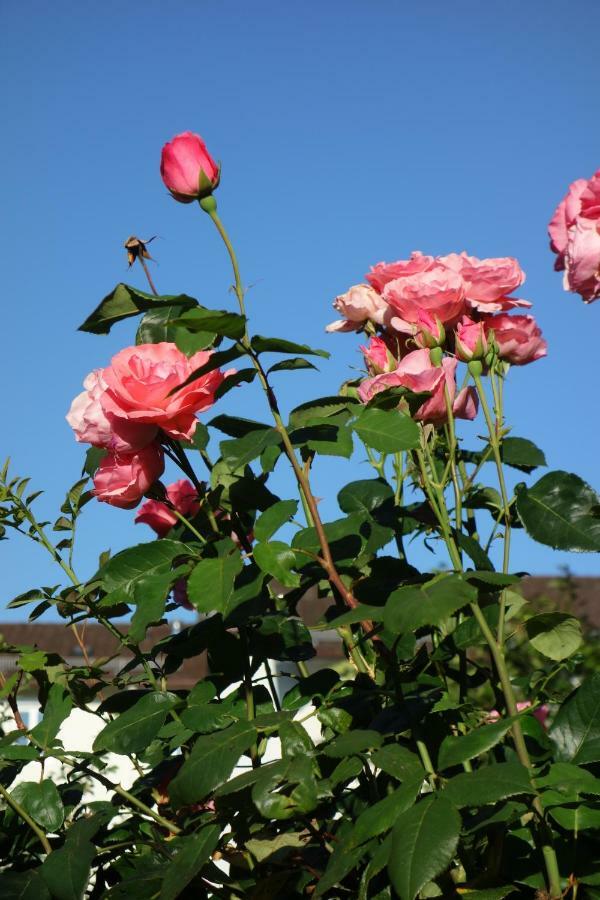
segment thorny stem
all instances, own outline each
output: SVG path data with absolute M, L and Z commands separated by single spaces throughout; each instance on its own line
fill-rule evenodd
M 321 549 L 321 563 L 331 584 L 340 594 L 348 607 L 355 608 L 358 603 L 352 592 L 347 588 L 340 576 L 335 565 L 308 477 L 299 463 L 292 443 L 280 413 L 276 398 L 268 381 L 266 373 L 258 356 L 252 347 L 246 326 L 244 335 L 239 342 L 251 360 L 266 396 L 276 429 L 280 436 L 301 492 L 306 502 L 306 507 L 311 516 Z M 216 202 L 212 196 L 200 201 L 200 206 L 210 216 L 222 239 L 229 254 L 234 276 L 234 289 L 238 302 L 241 315 L 246 316 L 243 286 L 236 255 L 227 233 L 216 211 Z

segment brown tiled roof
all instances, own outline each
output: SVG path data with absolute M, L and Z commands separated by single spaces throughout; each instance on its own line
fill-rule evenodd
M 567 577 L 529 576 L 523 581 L 522 588 L 523 595 L 536 607 L 541 607 L 547 604 L 549 609 L 559 609 L 570 612 L 582 620 L 583 626 L 592 629 L 600 629 L 600 577 Z

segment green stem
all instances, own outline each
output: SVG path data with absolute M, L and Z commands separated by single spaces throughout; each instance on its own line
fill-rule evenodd
M 206 544 L 207 542 L 206 538 L 195 528 L 187 518 L 174 507 L 169 507 L 170 509 L 177 518 L 180 521 L 195 535 L 202 544 Z
M 499 432 L 502 424 L 502 410 L 498 408 L 498 394 L 493 382 L 493 390 L 496 403 L 496 421 L 493 420 L 480 375 L 475 375 L 474 380 L 479 396 L 487 427 L 497 471 L 503 507 L 504 519 L 503 573 L 507 573 L 509 568 L 511 533 L 511 521 L 510 504 L 505 480 L 500 448 Z M 500 646 L 504 646 L 506 607 L 506 590 L 502 590 L 500 600 L 500 611 L 497 635 Z
M 25 822 L 38 838 L 47 854 L 52 853 L 52 848 L 45 833 L 34 821 L 26 811 L 11 795 L 0 783 L 0 794 L 17 815 Z

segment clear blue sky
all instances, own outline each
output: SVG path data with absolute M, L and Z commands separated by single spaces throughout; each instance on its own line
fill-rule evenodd
M 165 2 L 44 3 L 27 1 L 3 5 L 0 24 L 3 77 L 2 307 L 4 378 L 1 454 L 12 456 L 14 469 L 47 490 L 39 509 L 49 519 L 80 470 L 83 455 L 63 417 L 85 374 L 133 340 L 133 326 L 123 323 L 107 339 L 78 333 L 75 327 L 120 279 L 144 286 L 140 272 L 127 273 L 122 243 L 130 233 L 161 236 L 151 247 L 160 263 L 153 270 L 160 291 L 192 293 L 208 306 L 227 306 L 230 274 L 222 246 L 197 207 L 175 204 L 161 184 L 158 167 L 162 143 L 187 128 L 201 133 L 224 166 L 218 206 L 238 250 L 255 332 L 294 337 L 334 352 L 319 374 L 280 375 L 284 405 L 334 391 L 359 361 L 354 337 L 323 334 L 333 296 L 360 280 L 371 263 L 405 257 L 414 248 L 433 254 L 464 250 L 478 256 L 517 255 L 529 277 L 520 294 L 531 299 L 550 348 L 548 359 L 511 373 L 508 399 L 514 434 L 532 438 L 545 450 L 551 467 L 576 471 L 599 488 L 597 391 L 600 302 L 587 308 L 573 295 L 564 294 L 547 248 L 546 223 L 570 181 L 600 168 L 599 59 L 591 38 L 600 30 L 600 5 L 594 0 L 503 0 L 499 2 L 425 0 L 418 4 L 384 0 Z M 98 551 L 150 538 L 149 530 L 131 525 L 134 514 L 91 503 L 82 522 L 77 568 L 81 578 L 93 573 Z M 3 602 L 25 588 L 58 581 L 39 550 L 15 537 L 0 545 Z M 578 573 L 600 574 L 599 557 L 556 553 L 520 538 L 515 543 L 514 568 L 549 574 L 565 563 Z M 323 465 L 314 485 L 330 518 L 335 516 L 334 485 L 367 472 L 357 461 L 352 472 L 336 462 Z M 254 389 L 242 389 L 228 405 L 239 413 L 265 418 L 262 399 Z

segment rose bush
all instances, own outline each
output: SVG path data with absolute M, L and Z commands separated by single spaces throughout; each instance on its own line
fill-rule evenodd
M 500 900 L 505 896 L 581 900 L 600 897 L 599 805 L 600 721 L 597 672 L 581 681 L 581 627 L 568 611 L 532 609 L 518 589 L 523 575 L 510 570 L 511 535 L 516 528 L 556 549 L 600 552 L 599 495 L 573 473 L 534 471 L 547 462 L 538 446 L 509 432 L 502 390 L 511 369 L 545 357 L 546 344 L 532 315 L 513 312 L 531 303 L 513 296 L 525 277 L 513 258 L 478 259 L 463 252 L 437 257 L 421 254 L 371 267 L 365 280 L 334 299 L 341 318 L 326 330 L 361 334 L 364 374 L 286 411 L 274 389 L 279 371 L 302 372 L 330 353 L 284 338 L 251 335 L 237 259 L 212 195 L 220 174 L 202 139 L 186 131 L 164 147 L 161 169 L 164 182 L 179 201 L 197 200 L 219 232 L 232 262 L 238 311 L 205 308 L 189 295 L 159 295 L 140 256 L 151 293 L 120 283 L 87 318 L 81 330 L 106 335 L 117 321 L 140 317 L 134 343 L 87 377 L 67 416 L 77 441 L 88 444 L 83 475 L 71 488 L 53 526 L 36 515 L 37 493 L 5 466 L 0 474 L 0 537 L 19 532 L 49 552 L 63 583 L 28 590 L 8 605 L 31 608 L 32 622 L 52 610 L 68 624 L 82 652 L 76 660 L 5 642 L 1 649 L 15 664 L 0 688 L 10 711 L 0 736 L 1 896 L 29 900 L 228 898 L 411 900 L 434 897 Z M 122 509 L 111 512 L 150 526 L 157 538 L 101 557 L 97 571 L 77 571 L 73 547 L 86 506 L 95 498 Z M 578 278 L 578 225 L 596 221 L 595 186 L 574 190 L 555 219 L 554 239 L 570 278 Z M 356 461 L 356 477 L 337 492 L 338 512 L 327 521 L 312 490 L 312 474 L 323 456 Z M 63 744 L 61 726 L 73 709 L 96 718 L 98 733 L 91 751 Z M 111 660 L 90 658 L 84 637 L 87 621 L 107 629 L 119 650 Z M 246 392 L 259 387 L 264 397 L 266 422 L 224 411 L 218 402 L 233 387 L 234 408 L 246 412 Z M 174 672 L 205 653 L 209 674 L 190 689 L 173 688 Z M 337 636 L 345 667 L 314 664 L 321 630 Z M 43 718 L 30 729 L 18 709 L 24 687 L 37 689 Z M 133 783 L 125 787 L 111 775 L 112 753 L 130 761 Z M 151 626 L 168 624 L 185 607 L 197 615 L 156 640 Z M 411 562 L 415 542 L 434 551 L 430 571 L 419 571 Z M 320 611 L 310 629 L 298 613 L 308 596 Z M 104 799 L 93 797 L 91 784 L 102 786 Z

